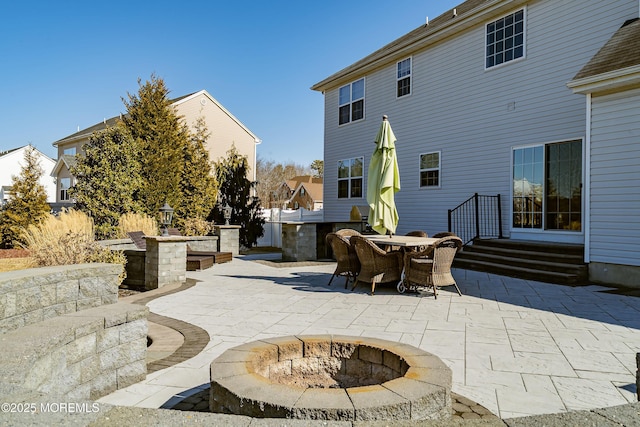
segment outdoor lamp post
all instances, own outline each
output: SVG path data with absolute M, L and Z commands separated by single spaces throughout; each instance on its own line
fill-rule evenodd
M 162 234 L 162 236 L 169 236 L 168 228 L 171 224 L 174 210 L 169 206 L 167 202 L 159 209 L 161 217 L 161 223 L 164 227 Z
M 225 221 L 225 225 L 229 225 L 229 221 L 231 217 L 232 211 L 232 209 L 227 203 L 223 209 L 223 214 Z

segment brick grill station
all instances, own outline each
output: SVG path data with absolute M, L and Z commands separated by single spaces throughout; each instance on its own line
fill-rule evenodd
M 352 421 L 381 420 L 413 420 L 446 419 L 451 416 L 451 370 L 436 356 L 409 345 L 371 338 L 323 335 L 319 336 L 295 336 L 266 339 L 245 344 L 227 350 L 211 364 L 211 383 L 210 410 L 216 412 L 266 418 L 283 418 Z

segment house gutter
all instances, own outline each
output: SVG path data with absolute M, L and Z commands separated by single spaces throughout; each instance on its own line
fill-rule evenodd
M 486 22 L 490 17 L 505 13 L 521 5 L 526 4 L 526 0 L 489 0 L 465 13 L 455 15 L 452 9 L 437 17 L 434 21 L 442 19 L 448 15 L 451 16 L 448 22 L 438 25 L 431 29 L 428 24 L 411 31 L 415 32 L 423 28 L 425 29 L 412 37 L 408 37 L 409 33 L 349 66 L 312 86 L 312 90 L 324 92 L 354 80 L 359 77 L 384 67 L 400 59 L 437 43 L 473 26 Z

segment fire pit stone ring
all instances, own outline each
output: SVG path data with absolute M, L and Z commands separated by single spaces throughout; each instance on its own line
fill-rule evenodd
M 259 418 L 274 418 L 365 421 L 370 420 L 412 420 L 445 419 L 451 417 L 451 370 L 436 356 L 410 345 L 372 338 L 332 335 L 311 335 L 269 338 L 240 345 L 226 351 L 211 363 L 211 382 L 210 409 L 214 412 L 242 415 Z

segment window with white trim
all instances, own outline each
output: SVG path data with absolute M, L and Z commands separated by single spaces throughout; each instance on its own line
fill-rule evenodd
M 397 98 L 407 95 L 411 94 L 411 58 L 407 58 L 397 63 Z
M 66 155 L 75 155 L 76 153 L 76 147 L 74 146 L 72 147 L 66 148 L 63 150 L 63 154 Z
M 359 198 L 363 197 L 363 169 L 364 157 L 357 157 L 338 161 L 338 198 Z
M 344 86 L 339 89 L 339 125 L 344 124 L 363 119 L 364 115 L 365 80 L 363 78 Z
M 69 189 L 71 185 L 71 178 L 67 177 L 65 178 L 61 178 L 59 179 L 60 187 L 60 201 L 69 201 L 70 199 L 68 192 Z
M 440 187 L 440 152 L 432 152 L 430 153 L 420 154 L 420 168 L 419 172 L 420 176 L 420 187 Z
M 523 9 L 490 23 L 486 27 L 486 68 L 490 68 L 516 59 L 524 56 L 524 14 L 524 9 Z

